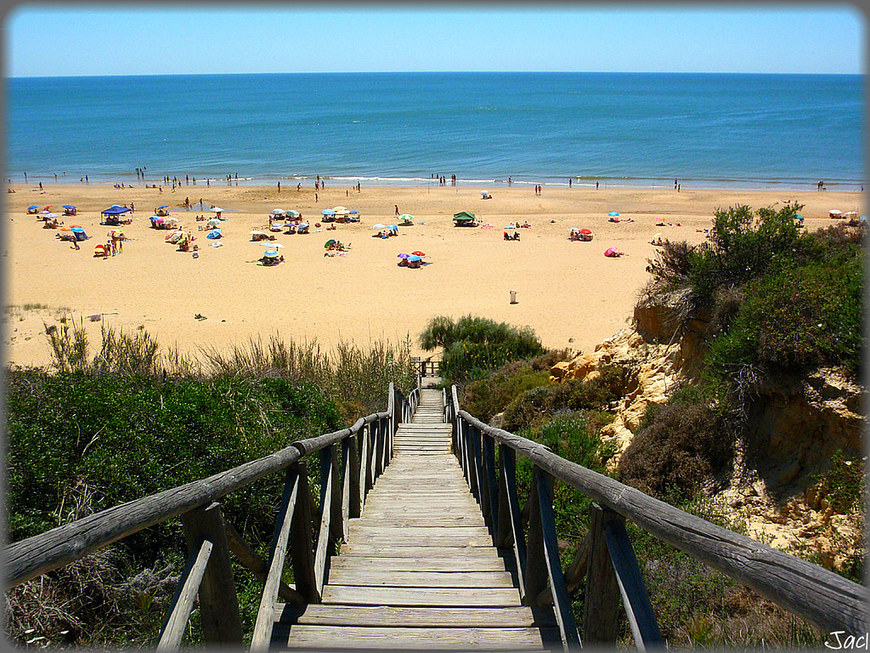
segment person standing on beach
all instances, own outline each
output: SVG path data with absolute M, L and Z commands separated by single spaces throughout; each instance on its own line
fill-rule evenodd
M 277 183 L 277 192 L 280 193 L 281 191 L 281 185 L 280 181 L 278 182 Z
M 599 181 L 596 180 L 595 187 L 597 191 L 599 188 Z
M 398 205 L 395 205 L 395 215 L 398 216 L 400 215 Z

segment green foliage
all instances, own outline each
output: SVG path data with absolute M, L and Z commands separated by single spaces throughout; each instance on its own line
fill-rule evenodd
M 669 492 L 676 498 L 685 499 L 694 496 L 706 481 L 710 480 L 732 459 L 732 441 L 728 434 L 722 417 L 705 403 L 689 395 L 685 395 L 660 407 L 652 414 L 646 416 L 645 425 L 635 436 L 619 461 L 618 479 L 656 497 Z
M 854 373 L 858 373 L 861 364 L 863 299 L 863 261 L 857 257 L 834 266 L 815 263 L 771 273 L 750 286 L 745 300 L 728 330 L 713 341 L 707 361 L 713 373 L 726 378 L 742 366 L 756 364 L 778 372 L 795 372 L 823 364 L 843 364 Z
M 503 429 L 514 432 L 525 427 L 535 427 L 547 419 L 552 414 L 558 411 L 605 410 L 609 408 L 610 403 L 621 397 L 630 380 L 630 374 L 626 369 L 618 366 L 605 366 L 600 370 L 601 375 L 589 380 L 570 379 L 557 384 L 552 383 L 531 390 L 519 396 L 508 405 L 504 412 Z
M 291 441 L 342 428 L 343 423 L 334 405 L 315 386 L 278 379 L 186 379 L 163 382 L 154 378 L 77 372 L 52 375 L 36 370 L 13 370 L 7 374 L 7 490 L 10 537 L 14 540 L 40 532 L 99 510 L 214 474 L 289 445 Z M 225 509 L 262 534 L 269 530 L 274 495 L 243 490 L 226 498 Z
M 838 450 L 832 455 L 830 468 L 825 472 L 814 475 L 813 479 L 817 485 L 817 494 L 826 498 L 833 510 L 839 514 L 846 514 L 855 510 L 862 510 L 864 505 L 866 480 L 865 471 L 865 462 L 861 459 L 847 458 L 842 450 Z
M 484 318 L 467 315 L 456 321 L 442 316 L 432 318 L 420 337 L 421 344 L 427 351 L 443 346 L 441 375 L 447 383 L 452 383 L 485 378 L 489 373 L 510 361 L 526 359 L 545 353 L 540 340 L 529 327 L 516 327 Z
M 543 370 L 535 371 L 527 362 L 513 362 L 501 368 L 483 380 L 473 381 L 464 387 L 460 401 L 465 410 L 482 420 L 488 422 L 495 415 L 505 410 L 508 404 L 518 396 L 532 389 L 549 385 L 549 371 Z

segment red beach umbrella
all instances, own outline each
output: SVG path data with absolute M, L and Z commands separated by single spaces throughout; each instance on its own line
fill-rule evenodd
M 584 234 L 591 234 L 592 232 L 591 230 L 587 228 L 584 228 L 579 230 L 579 233 Z
M 426 256 L 424 255 L 426 254 L 421 251 L 415 251 L 411 252 L 412 255 L 421 256 Z

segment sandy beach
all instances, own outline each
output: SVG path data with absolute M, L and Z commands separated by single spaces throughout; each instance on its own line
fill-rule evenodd
M 426 355 L 415 341 L 431 316 L 472 314 L 533 328 L 547 347 L 586 351 L 628 325 L 637 294 L 649 278 L 645 268 L 657 249 L 649 241 L 656 232 L 669 239 L 702 242 L 716 208 L 745 203 L 754 208 L 799 201 L 808 230 L 836 223 L 827 216 L 830 209 L 866 213 L 862 193 L 773 191 L 544 188 L 540 197 L 529 187 L 489 187 L 493 199 L 482 200 L 479 187 L 362 187 L 361 192 L 333 185 L 315 195 L 313 189 L 212 185 L 181 186 L 178 190 L 46 183 L 44 192 L 31 185 L 13 185 L 5 200 L 3 253 L 6 303 L 4 340 L 6 361 L 21 365 L 44 365 L 51 359 L 43 324 L 55 324 L 63 313 L 83 321 L 96 345 L 101 325 L 132 331 L 143 327 L 165 348 L 173 346 L 183 353 L 246 344 L 251 337 L 316 341 L 327 349 L 339 341 L 412 340 L 413 353 Z M 270 268 L 256 263 L 265 249 L 248 235 L 252 229 L 264 229 L 273 208 L 299 210 L 312 224 L 309 235 L 276 235 L 286 262 Z M 105 241 L 110 227 L 100 225 L 100 212 L 112 204 L 135 204 L 122 254 L 102 260 L 93 256 L 95 244 Z M 91 238 L 76 251 L 25 209 L 34 204 L 60 212 L 63 204 L 77 205 L 79 216 L 63 218 L 66 225 L 81 225 Z M 164 204 L 196 238 L 198 258 L 163 241 L 167 232 L 149 228 L 154 208 Z M 183 209 L 185 199 L 226 208 L 221 247 L 213 248 L 194 218 L 204 212 Z M 335 231 L 316 231 L 321 210 L 339 205 L 360 211 L 360 223 L 338 224 Z M 395 224 L 395 206 L 415 217 L 414 226 L 400 228 L 398 238 L 373 238 L 372 224 Z M 419 269 L 399 268 L 397 253 L 425 251 L 427 265 Z M 463 210 L 475 213 L 483 228 L 454 228 L 452 215 Z M 345 256 L 324 257 L 324 242 L 331 237 L 351 245 Z M 504 225 L 528 221 L 518 243 L 503 240 Z M 592 229 L 593 242 L 569 242 L 569 227 Z M 612 245 L 627 254 L 619 259 L 605 258 L 602 253 Z M 607 221 L 611 211 L 619 212 L 620 223 Z M 509 291 L 516 291 L 517 303 L 511 305 Z

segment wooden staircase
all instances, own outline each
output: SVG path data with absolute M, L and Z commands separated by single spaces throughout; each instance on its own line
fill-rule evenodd
M 424 388 L 413 422 L 401 424 L 395 435 L 394 458 L 368 495 L 362 517 L 350 521 L 349 538 L 337 556 L 332 557 L 320 604 L 277 605 L 271 648 L 340 649 L 368 648 L 391 649 L 543 649 L 551 640 L 553 628 L 539 629 L 541 622 L 554 626 L 552 612 L 522 606 L 517 588 L 486 527 L 479 506 L 470 493 L 451 449 L 451 425 L 443 422 L 442 391 Z

